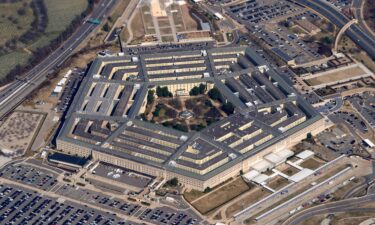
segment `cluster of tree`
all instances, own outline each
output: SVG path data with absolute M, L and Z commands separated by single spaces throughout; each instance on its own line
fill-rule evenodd
M 33 0 L 30 5 L 33 11 L 34 15 L 34 19 L 31 25 L 31 29 L 30 29 L 19 38 L 20 41 L 26 44 L 30 44 L 31 43 L 41 36 L 44 32 L 47 26 L 48 22 L 48 18 L 47 9 L 45 5 L 43 0 Z
M 206 85 L 202 84 L 198 85 L 200 86 L 196 86 L 191 89 L 189 93 L 191 97 L 192 96 L 196 96 L 200 94 L 204 94 L 206 90 Z
M 178 130 L 184 132 L 188 132 L 188 127 L 179 123 L 172 122 L 168 121 L 164 122 L 161 124 L 166 127 L 170 127 L 176 130 Z
M 22 66 L 18 65 L 7 74 L 4 79 L 0 80 L 0 85 L 3 85 L 12 82 L 16 77 L 25 73 L 32 69 L 32 68 L 38 64 L 43 60 L 52 52 L 58 48 L 61 44 L 69 38 L 82 23 L 84 18 L 92 12 L 94 8 L 94 4 L 100 1 L 98 0 L 88 0 L 89 3 L 87 9 L 73 20 L 69 26 L 56 38 L 49 43 L 49 45 L 36 49 L 28 61 L 28 63 Z
M 156 89 L 156 93 L 158 97 L 171 97 L 173 96 L 171 92 L 169 91 L 167 86 L 162 87 L 158 86 Z

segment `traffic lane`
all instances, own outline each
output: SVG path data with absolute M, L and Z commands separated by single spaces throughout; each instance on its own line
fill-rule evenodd
M 306 219 L 317 215 L 344 211 L 349 210 L 353 208 L 355 209 L 359 209 L 356 205 L 363 204 L 369 202 L 371 202 L 375 200 L 375 194 L 371 194 L 363 197 L 343 200 L 335 203 L 331 203 L 323 205 L 308 209 L 297 214 L 295 218 L 294 218 L 289 222 L 283 223 L 283 225 L 297 225 L 306 220 Z M 375 209 L 370 209 L 374 211 L 375 211 Z
M 375 212 L 375 208 L 357 208 L 359 207 L 355 205 L 350 207 L 344 206 L 337 208 L 328 210 L 324 210 L 314 214 L 312 213 L 307 214 L 309 215 L 304 215 L 304 217 L 294 221 L 288 224 L 289 225 L 298 225 L 305 221 L 307 221 L 305 220 L 314 216 L 325 214 L 339 213 L 343 212 L 347 213 L 352 212 Z

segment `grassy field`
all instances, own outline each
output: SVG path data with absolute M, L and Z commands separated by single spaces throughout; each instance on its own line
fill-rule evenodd
M 358 76 L 366 73 L 359 67 L 353 67 L 347 69 L 333 72 L 320 76 L 306 80 L 307 83 L 312 86 L 319 85 L 326 83 L 330 83 L 333 82 L 347 79 L 353 77 Z
M 88 4 L 88 0 L 63 0 L 65 1 L 57 0 L 45 0 L 46 7 L 48 11 L 48 24 L 45 33 L 40 39 L 28 48 L 34 49 L 39 47 L 43 47 L 45 45 L 50 41 L 54 39 L 62 32 L 66 29 L 75 17 L 79 15 L 87 8 Z
M 10 40 L 15 37 L 17 37 L 21 35 L 29 29 L 31 28 L 31 24 L 34 18 L 32 9 L 28 5 L 31 0 L 25 0 L 15 3 L 1 3 L 0 6 L 0 46 L 4 44 L 5 42 Z
M 8 72 L 16 66 L 26 64 L 32 51 L 40 47 L 46 46 L 52 40 L 58 36 L 63 31 L 67 28 L 74 18 L 82 13 L 88 7 L 88 0 L 44 0 L 47 9 L 48 17 L 48 24 L 44 34 L 29 46 L 23 46 L 16 49 L 14 51 L 4 55 L 0 55 L 0 79 L 5 76 Z M 6 41 L 20 36 L 28 30 L 34 18 L 33 12 L 29 6 L 25 7 L 22 5 L 31 1 L 29 0 L 24 0 L 17 3 L 12 3 L 0 4 L 0 46 Z M 24 16 L 19 16 L 18 12 L 23 6 L 26 10 Z M 9 15 L 12 15 L 12 21 L 8 20 Z M 13 25 L 16 20 L 17 25 Z

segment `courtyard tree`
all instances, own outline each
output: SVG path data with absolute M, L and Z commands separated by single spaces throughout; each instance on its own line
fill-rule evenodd
M 147 99 L 147 103 L 148 105 L 153 103 L 155 99 L 155 95 L 154 97 L 155 93 L 155 91 L 153 90 L 149 90 L 148 92 Z
M 233 114 L 234 110 L 234 105 L 230 102 L 226 102 L 228 103 L 224 103 L 222 106 L 222 109 L 225 113 L 229 115 L 232 114 Z
M 171 92 L 169 91 L 167 86 L 163 87 L 158 86 L 156 89 L 156 93 L 158 97 L 171 97 L 173 96 Z
M 215 86 L 214 88 L 213 88 L 208 92 L 208 96 L 212 99 L 215 100 L 219 100 L 221 97 L 221 95 L 219 91 Z

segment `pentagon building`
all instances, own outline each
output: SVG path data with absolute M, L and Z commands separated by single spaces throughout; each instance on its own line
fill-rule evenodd
M 296 144 L 309 133 L 316 134 L 326 127 L 323 118 L 287 83 L 283 79 L 277 71 L 268 67 L 266 61 L 249 48 L 238 47 L 236 48 L 219 48 L 201 51 L 187 51 L 131 56 L 121 56 L 99 57 L 92 64 L 68 112 L 63 126 L 57 138 L 57 148 L 67 153 L 85 156 L 140 172 L 169 179 L 177 177 L 182 184 L 189 188 L 203 190 L 207 187 L 213 187 L 238 174 L 249 170 L 267 154 L 279 152 Z M 207 85 L 209 89 L 215 86 L 220 90 L 222 101 L 230 101 L 235 107 L 235 113 L 222 120 L 214 123 L 199 132 L 186 133 L 159 125 L 143 121 L 139 116 L 145 109 L 148 90 L 161 86 L 167 86 L 174 96 L 188 95 L 190 89 L 202 83 Z

